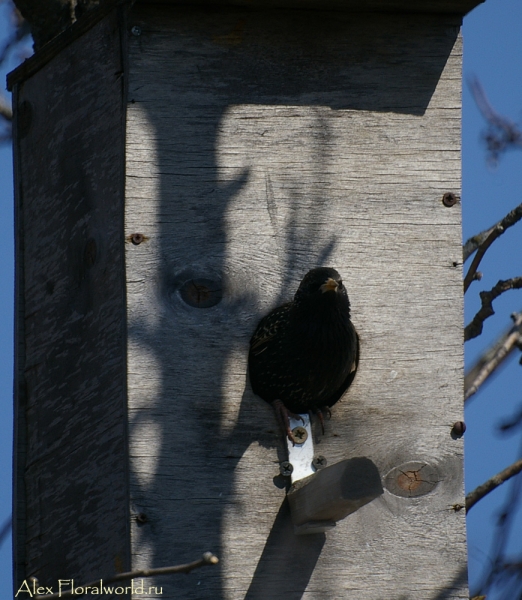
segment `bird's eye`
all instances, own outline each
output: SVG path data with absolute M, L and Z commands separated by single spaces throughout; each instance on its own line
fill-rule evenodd
M 340 289 L 343 287 L 343 283 L 342 280 L 339 280 L 338 285 Z

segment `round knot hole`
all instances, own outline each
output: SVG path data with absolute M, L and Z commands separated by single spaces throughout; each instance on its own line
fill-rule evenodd
M 222 292 L 220 283 L 207 278 L 195 278 L 187 281 L 181 286 L 179 291 L 182 299 L 189 305 L 198 308 L 208 308 L 214 306 L 220 302 L 222 298 Z
M 427 463 L 412 461 L 401 465 L 392 469 L 385 477 L 385 485 L 389 492 L 395 495 L 408 498 L 422 496 L 427 494 L 435 488 L 439 482 L 440 478 L 435 468 Z

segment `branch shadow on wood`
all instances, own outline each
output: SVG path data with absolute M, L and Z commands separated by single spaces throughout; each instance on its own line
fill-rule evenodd
M 468 575 L 467 570 L 467 566 L 463 566 L 457 574 L 449 584 L 445 586 L 445 588 L 435 595 L 431 600 L 448 600 L 455 597 L 456 590 L 461 590 L 463 586 L 467 584 Z
M 165 10 L 165 24 L 141 5 L 132 19 L 143 30 L 138 39 L 131 39 L 130 118 L 144 119 L 137 124 L 127 121 L 134 134 L 153 129 L 152 168 L 156 179 L 151 189 L 143 165 L 136 169 L 136 195 L 144 209 L 140 223 L 154 223 L 151 241 L 130 249 L 143 270 L 129 275 L 136 311 L 129 316 L 129 342 L 139 348 L 128 367 L 134 395 L 129 404 L 129 427 L 134 455 L 131 459 L 132 512 L 146 514 L 147 522 L 133 530 L 134 548 L 147 549 L 146 559 L 153 567 L 179 562 L 210 549 L 222 560 L 222 567 L 207 571 L 198 582 L 191 578 L 164 583 L 166 597 L 223 599 L 230 596 L 227 568 L 242 571 L 234 562 L 241 558 L 241 543 L 231 538 L 230 528 L 237 532 L 240 523 L 246 523 L 243 538 L 259 536 L 252 506 L 246 506 L 245 478 L 278 471 L 277 463 L 285 456 L 282 437 L 270 407 L 254 395 L 245 377 L 248 340 L 261 316 L 266 313 L 268 293 L 276 305 L 290 299 L 303 275 L 312 267 L 328 265 L 338 240 L 327 219 L 328 186 L 324 176 L 338 157 L 332 155 L 336 133 L 322 113 L 333 108 L 424 114 L 457 35 L 457 27 L 449 27 L 436 56 L 429 56 L 421 73 L 417 59 L 389 49 L 385 60 L 370 50 L 382 41 L 381 16 L 360 39 L 362 47 L 345 32 L 358 29 L 346 16 L 326 15 L 320 26 L 324 46 L 309 43 L 318 36 L 317 14 L 291 12 L 283 19 L 267 13 L 217 12 L 191 13 L 189 9 Z M 251 581 L 243 582 L 249 600 L 270 598 L 299 599 L 304 594 L 325 544 L 324 533 L 295 537 L 287 499 L 283 499 Z M 272 153 L 286 144 L 285 136 L 273 134 L 272 147 L 263 136 L 264 115 L 258 107 L 312 106 L 304 127 L 310 139 L 312 184 L 301 182 L 299 173 L 279 171 L 272 186 L 270 169 L 280 167 Z M 222 302 L 205 310 L 183 305 L 178 296 L 180 277 L 220 279 L 224 289 Z M 256 464 L 256 473 L 248 475 L 248 451 L 255 444 L 278 451 L 269 466 Z M 252 182 L 263 171 L 266 176 L 269 231 L 256 221 L 263 198 Z M 159 314 L 149 315 L 151 303 L 144 292 L 148 278 L 158 278 Z M 258 105 L 254 131 L 242 114 L 230 117 L 235 106 Z M 235 37 L 220 35 L 243 22 L 250 28 L 247 44 L 236 44 Z M 156 61 L 168 61 L 169 82 L 164 84 L 150 66 Z M 396 36 L 402 40 L 411 36 L 410 22 L 395 19 Z M 421 20 L 416 36 L 434 35 L 429 19 Z M 250 207 L 238 226 L 237 199 Z M 261 531 L 267 531 L 273 515 L 265 513 Z M 155 193 L 160 204 L 156 209 L 146 201 Z M 275 252 L 280 252 L 278 265 L 267 265 Z M 251 563 L 240 576 L 247 580 L 254 567 Z M 349 76 L 343 74 L 349 57 L 353 68 Z M 247 247 L 240 256 L 238 236 Z M 143 138 L 132 138 L 130 144 L 143 145 Z M 164 85 L 153 97 L 146 91 Z M 278 214 L 281 206 L 286 203 L 286 215 Z M 274 513 L 279 501 L 272 493 Z
M 286 600 L 299 600 L 303 596 L 327 538 L 324 533 L 301 536 L 295 536 L 288 501 L 286 497 L 277 515 L 244 600 L 264 600 L 268 598 Z

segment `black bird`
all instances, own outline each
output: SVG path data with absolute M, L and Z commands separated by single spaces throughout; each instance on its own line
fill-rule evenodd
M 310 270 L 302 280 L 293 300 L 273 310 L 260 321 L 250 341 L 249 372 L 253 391 L 274 407 L 278 419 L 290 441 L 295 442 L 289 426 L 288 416 L 309 412 L 318 413 L 322 425 L 322 410 L 328 411 L 338 401 L 354 379 L 359 359 L 359 338 L 350 319 L 350 305 L 347 293 L 339 273 L 333 268 L 321 267 Z

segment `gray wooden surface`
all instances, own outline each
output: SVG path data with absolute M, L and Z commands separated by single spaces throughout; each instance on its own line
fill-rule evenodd
M 159 3 L 175 5 L 240 6 L 251 8 L 283 8 L 325 10 L 397 12 L 401 11 L 423 13 L 437 13 L 464 14 L 485 0 L 141 0 L 142 3 L 155 4 Z
M 17 253 L 15 413 L 16 428 L 15 591 L 22 580 L 36 575 L 42 586 L 52 586 L 56 592 L 58 579 L 75 579 L 76 585 L 129 568 L 126 450 L 126 407 L 123 224 L 124 86 L 119 17 L 115 12 L 62 52 L 27 81 L 15 85 L 15 154 Z
M 462 476 L 463 441 L 450 437 L 451 424 L 462 418 L 462 304 L 460 204 L 447 208 L 440 202 L 444 193 L 460 190 L 461 46 L 457 16 L 327 14 L 291 12 L 200 11 L 137 7 L 128 24 L 137 35 L 130 36 L 125 209 L 131 512 L 146 514 L 147 523 L 131 525 L 133 567 L 157 567 L 191 559 L 210 549 L 221 558 L 220 566 L 179 578 L 162 579 L 163 599 L 273 599 L 443 600 L 467 598 L 464 511 L 452 508 L 464 502 Z M 343 276 L 352 304 L 352 319 L 361 337 L 361 361 L 355 382 L 333 413 L 317 448 L 331 464 L 350 457 L 368 457 L 383 477 L 384 494 L 345 519 L 327 534 L 294 537 L 278 464 L 284 457 L 282 439 L 269 406 L 253 395 L 247 377 L 248 340 L 262 314 L 292 296 L 305 272 L 316 265 L 335 266 Z M 221 302 L 210 308 L 195 308 L 182 301 L 179 288 L 191 280 L 206 279 L 223 292 Z M 129 238 L 137 232 L 147 238 L 137 246 Z

